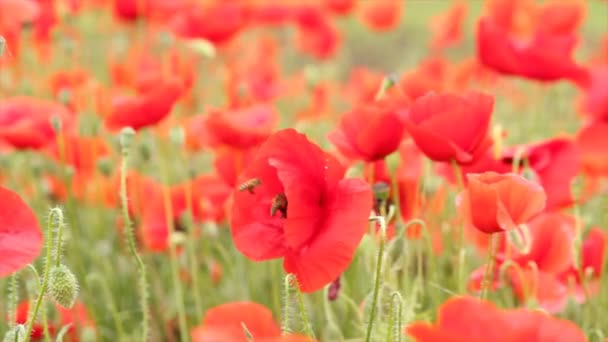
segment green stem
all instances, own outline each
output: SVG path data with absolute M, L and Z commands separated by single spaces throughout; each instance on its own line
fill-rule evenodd
M 495 262 L 494 260 L 497 248 L 497 241 L 496 232 L 490 235 L 489 249 L 489 253 L 484 275 L 480 297 L 481 300 L 485 300 L 487 298 L 487 294 L 492 283 L 494 272 L 494 266 Z
M 457 281 L 458 293 L 464 293 L 465 291 L 464 277 L 466 265 L 465 259 L 464 240 L 464 226 L 465 225 L 461 224 L 458 234 L 457 251 L 458 258 L 457 269 Z M 464 189 L 464 183 L 461 172 L 460 168 L 456 160 L 452 159 L 451 163 L 458 186 L 460 192 Z
M 9 319 L 9 327 L 13 327 L 17 320 L 17 309 L 19 293 L 18 288 L 18 271 L 12 274 L 9 285 L 7 315 Z
M 381 231 L 377 261 L 376 266 L 376 271 L 374 284 L 372 301 L 369 320 L 366 335 L 365 341 L 370 342 L 372 334 L 375 317 L 377 309 L 377 304 L 378 300 L 381 281 L 382 270 L 382 266 L 384 255 L 384 251 L 386 236 L 386 222 L 384 217 L 380 216 L 371 217 L 370 220 L 379 222 Z
M 199 264 L 195 252 L 195 242 L 197 241 L 193 223 L 193 198 L 191 180 L 187 176 L 188 182 L 185 186 L 187 211 L 189 215 L 187 225 L 187 232 L 189 236 L 187 250 L 190 267 L 190 271 L 192 279 L 192 283 L 196 317 L 197 322 L 202 316 L 202 300 L 200 296 L 199 277 Z M 185 148 L 181 148 L 182 152 L 182 159 L 186 166 L 185 171 L 190 176 L 189 158 L 187 157 Z
M 129 150 L 130 145 L 123 141 L 120 181 L 120 193 L 123 219 L 125 227 L 124 227 L 128 248 L 134 259 L 139 272 L 139 279 L 138 283 L 139 287 L 142 313 L 142 340 L 143 342 L 147 341 L 149 333 L 149 315 L 147 274 L 145 265 L 136 248 L 133 228 L 128 209 L 127 182 L 127 177 Z M 123 130 L 123 134 L 126 134 Z
M 306 333 L 307 336 L 314 339 L 315 335 L 309 320 L 307 312 L 304 303 L 303 296 L 301 292 L 299 287 L 299 283 L 295 280 L 295 276 L 293 276 L 294 283 L 296 291 L 296 295 L 299 308 L 300 316 L 303 322 Z
M 95 281 L 99 283 L 102 291 L 105 298 L 104 302 L 105 302 L 109 310 L 113 320 L 116 333 L 117 333 L 117 341 L 124 341 L 124 330 L 110 290 L 107 285 L 104 278 L 100 276 L 96 273 L 92 273 L 94 274 L 89 275 L 89 281 Z
M 31 316 L 28 322 L 27 327 L 25 341 L 26 342 L 30 341 L 31 336 L 36 319 L 47 290 L 49 282 L 52 259 L 52 252 L 53 248 L 52 244 L 53 240 L 53 232 L 56 228 L 60 234 L 63 224 L 63 214 L 59 208 L 52 208 L 49 214 L 46 233 L 47 233 L 45 249 L 46 247 L 45 265 L 42 284 Z M 55 229 L 54 224 L 55 220 L 59 223 Z M 43 322 L 44 325 L 47 322 Z M 57 219 L 54 218 L 57 216 Z
M 163 156 L 160 156 L 159 161 L 159 167 L 161 175 L 161 178 L 164 184 L 162 194 L 169 240 L 170 267 L 171 267 L 173 286 L 175 291 L 178 313 L 178 318 L 180 330 L 180 340 L 183 342 L 187 342 L 188 329 L 186 317 L 186 313 L 178 266 L 177 261 L 177 254 L 174 243 L 171 240 L 175 230 L 173 218 L 173 211 L 170 191 L 168 183 L 168 172 L 166 169 Z

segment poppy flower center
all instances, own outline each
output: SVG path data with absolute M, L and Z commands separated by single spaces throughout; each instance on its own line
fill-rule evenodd
M 270 213 L 271 217 L 274 217 L 277 211 L 281 212 L 282 216 L 282 218 L 287 218 L 287 208 L 288 204 L 287 197 L 282 193 L 278 193 L 273 199 L 271 203 Z

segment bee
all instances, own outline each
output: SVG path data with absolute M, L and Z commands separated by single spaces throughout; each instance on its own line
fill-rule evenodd
M 250 192 L 248 193 L 254 194 L 254 189 L 259 186 L 260 186 L 262 182 L 259 178 L 252 178 L 240 184 L 238 188 L 241 192 L 246 190 Z
M 277 211 L 279 211 L 282 213 L 282 217 L 285 218 L 287 217 L 287 206 L 288 204 L 286 196 L 284 194 L 280 193 L 274 197 L 271 204 L 270 213 L 271 217 L 274 217 Z

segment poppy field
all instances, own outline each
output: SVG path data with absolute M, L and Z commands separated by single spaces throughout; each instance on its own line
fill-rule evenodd
M 0 0 L 0 338 L 5 342 L 56 341 L 280 342 L 485 342 L 608 342 L 608 1 L 599 0 Z

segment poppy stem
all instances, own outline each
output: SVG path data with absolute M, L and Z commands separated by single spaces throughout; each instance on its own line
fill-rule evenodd
M 174 235 L 175 229 L 173 207 L 169 185 L 169 178 L 168 171 L 164 162 L 164 157 L 165 153 L 159 153 L 159 169 L 161 174 L 160 176 L 164 184 L 162 191 L 163 203 L 165 214 L 166 224 L 168 229 L 169 243 L 170 267 L 171 268 L 173 285 L 174 286 L 178 312 L 178 321 L 180 333 L 180 341 L 187 341 L 188 330 L 185 307 L 184 304 L 184 298 L 179 273 L 179 267 L 177 263 L 177 253 L 175 244 L 170 240 Z
M 44 300 L 48 288 L 52 261 L 53 241 L 54 241 L 53 237 L 54 231 L 61 231 L 63 224 L 63 214 L 60 208 L 56 207 L 51 209 L 48 217 L 46 235 L 46 247 L 45 265 L 42 282 L 34 308 L 27 325 L 25 342 L 29 342 L 32 334 L 34 324 L 40 310 L 41 305 Z M 46 324 L 46 318 L 43 323 Z
M 386 236 L 386 221 L 384 217 L 380 216 L 375 216 L 370 218 L 370 221 L 375 221 L 379 222 L 380 226 L 380 238 L 378 254 L 376 266 L 376 272 L 375 276 L 371 309 L 370 310 L 370 315 L 367 329 L 365 341 L 370 342 L 372 334 L 378 303 L 378 299 L 381 281 L 382 271 L 382 265 L 384 257 L 384 251 Z
M 127 186 L 126 179 L 127 181 L 128 160 L 130 148 L 135 131 L 131 128 L 126 128 L 122 130 L 120 138 L 122 157 L 120 179 L 120 194 L 125 234 L 129 250 L 135 260 L 139 273 L 139 286 L 142 315 L 142 341 L 146 342 L 149 334 L 149 323 L 150 315 L 148 302 L 149 298 L 146 267 L 135 246 L 135 240 L 132 222 L 129 215 L 128 204 Z
M 492 233 L 494 234 L 490 234 L 489 249 L 489 253 L 484 275 L 480 297 L 480 299 L 485 300 L 487 296 L 488 291 L 492 283 L 492 279 L 494 278 L 494 267 L 495 261 L 494 261 L 497 248 L 497 243 L 496 233 Z
M 457 248 L 458 252 L 457 283 L 458 293 L 465 293 L 464 284 L 464 279 L 466 263 L 465 258 L 466 256 L 464 246 L 464 224 L 461 224 L 459 229 L 458 236 Z M 464 182 L 462 176 L 461 169 L 456 160 L 452 158 L 451 162 L 456 180 L 457 182 L 459 191 L 462 191 L 464 188 Z

